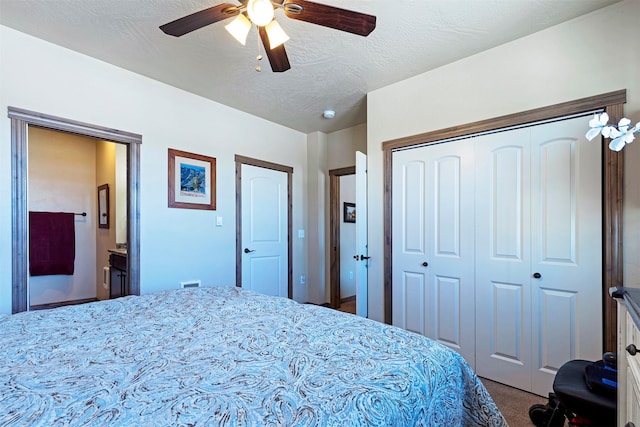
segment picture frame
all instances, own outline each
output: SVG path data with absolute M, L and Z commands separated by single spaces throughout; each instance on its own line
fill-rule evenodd
M 355 223 L 356 221 L 356 207 L 355 203 L 344 202 L 343 205 L 343 221 L 346 223 Z
M 216 158 L 206 156 L 168 148 L 168 207 L 175 208 L 210 210 L 216 210 Z
M 110 217 L 109 212 L 109 184 L 104 184 L 97 187 L 98 194 L 98 227 L 104 229 L 109 229 L 109 221 Z

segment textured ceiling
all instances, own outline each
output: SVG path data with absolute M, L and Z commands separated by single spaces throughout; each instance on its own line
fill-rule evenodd
M 279 9 L 275 17 L 291 38 L 285 45 L 292 68 L 284 73 L 272 73 L 265 56 L 260 73 L 255 71 L 259 46 L 256 28 L 251 31 L 246 46 L 242 46 L 224 30 L 225 22 L 219 22 L 178 38 L 165 35 L 157 26 L 224 1 L 214 0 L 0 0 L 0 24 L 82 53 L 305 133 L 316 131 L 331 132 L 366 122 L 366 93 L 379 88 L 535 32 L 616 2 L 617 0 L 341 0 L 321 0 L 317 2 L 378 16 L 376 29 L 366 38 L 287 18 Z M 336 110 L 336 117 L 331 120 L 323 119 L 322 112 L 326 109 Z

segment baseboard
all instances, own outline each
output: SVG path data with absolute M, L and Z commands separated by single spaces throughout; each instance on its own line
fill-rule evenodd
M 98 301 L 98 298 L 89 298 L 87 299 L 82 299 L 76 300 L 66 301 L 51 303 L 36 305 L 31 305 L 29 309 L 31 311 L 47 309 L 55 308 L 64 306 L 81 304 Z
M 318 304 L 310 302 L 306 302 L 303 304 L 308 304 L 321 306 L 326 307 L 330 307 L 330 303 L 324 302 L 326 303 Z

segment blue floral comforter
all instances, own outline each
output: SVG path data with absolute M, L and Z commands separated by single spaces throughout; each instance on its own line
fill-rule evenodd
M 70 425 L 111 426 L 334 426 L 382 425 L 387 426 L 504 426 L 505 421 L 480 381 L 461 356 L 436 342 L 398 328 L 321 307 L 257 294 L 229 286 L 171 291 L 0 317 L 0 425 L 42 426 Z

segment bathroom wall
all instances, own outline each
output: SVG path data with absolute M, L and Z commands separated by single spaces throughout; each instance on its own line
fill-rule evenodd
M 116 233 L 115 238 L 117 243 L 127 243 L 127 223 L 126 219 L 127 215 L 127 146 L 123 144 L 115 144 L 115 213 L 114 224 Z
M 29 127 L 28 134 L 28 210 L 36 211 L 87 213 L 87 217 L 75 216 L 75 233 L 76 253 L 73 276 L 63 275 L 38 276 L 29 278 L 29 300 L 31 305 L 92 298 L 96 297 L 95 277 L 96 265 L 95 249 L 96 245 L 96 177 L 96 145 L 90 139 L 63 133 Z
M 103 281 L 104 268 L 109 265 L 109 256 L 108 249 L 113 249 L 116 245 L 116 229 L 117 225 L 116 216 L 116 177 L 115 173 L 116 155 L 116 144 L 108 141 L 96 141 L 95 171 L 96 179 L 93 191 L 97 193 L 97 187 L 106 184 L 109 186 L 109 228 L 99 228 L 96 224 L 95 231 L 96 238 L 95 255 L 95 259 L 96 269 L 94 282 L 96 287 L 96 294 L 98 299 L 109 299 L 109 291 L 108 287 L 103 286 L 104 280 Z M 96 223 L 98 220 L 96 213 Z

